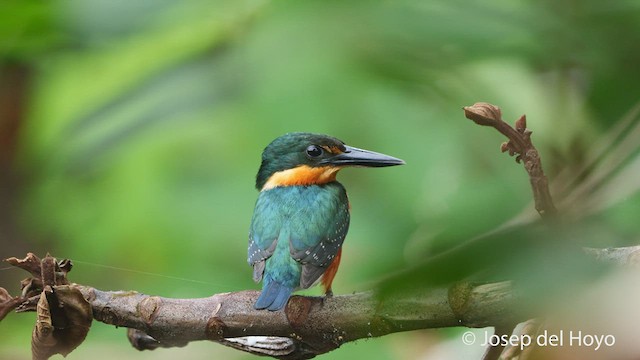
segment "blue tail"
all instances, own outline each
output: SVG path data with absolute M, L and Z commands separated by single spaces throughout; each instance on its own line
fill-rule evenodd
M 272 311 L 276 311 L 282 309 L 286 305 L 293 290 L 292 288 L 285 286 L 275 281 L 270 281 L 264 285 L 262 292 L 253 307 L 258 310 L 265 309 Z

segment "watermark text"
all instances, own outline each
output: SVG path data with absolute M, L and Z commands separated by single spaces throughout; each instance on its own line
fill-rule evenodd
M 525 334 L 497 335 L 487 331 L 478 335 L 476 332 L 468 331 L 462 334 L 462 342 L 466 345 L 471 345 L 478 344 L 482 346 L 504 346 L 517 347 L 523 350 L 531 345 L 535 345 L 541 347 L 561 347 L 565 346 L 574 347 L 585 347 L 597 351 L 604 347 L 611 347 L 615 345 L 616 340 L 614 335 L 608 334 L 593 334 L 578 330 L 561 330 L 554 332 L 546 330 L 537 335 Z

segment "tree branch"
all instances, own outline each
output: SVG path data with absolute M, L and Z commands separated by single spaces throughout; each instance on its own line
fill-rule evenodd
M 208 298 L 192 299 L 170 299 L 130 292 L 107 292 L 88 287 L 81 286 L 80 290 L 92 306 L 95 319 L 109 324 L 137 329 L 143 331 L 164 346 L 182 346 L 191 341 L 202 340 L 211 340 L 249 352 L 286 358 L 307 358 L 334 350 L 344 343 L 364 338 L 376 337 L 403 331 L 456 326 L 487 327 L 512 316 L 507 312 L 514 300 L 509 282 L 435 290 L 388 299 L 381 303 L 371 292 L 325 298 L 315 297 L 293 296 L 284 311 L 274 312 L 254 310 L 253 305 L 259 295 L 259 291 L 244 291 L 214 295 Z
M 371 292 L 329 297 L 292 296 L 284 311 L 273 312 L 254 310 L 253 305 L 259 295 L 259 291 L 244 291 L 218 294 L 206 298 L 190 299 L 176 299 L 147 295 L 132 291 L 103 291 L 92 287 L 69 283 L 66 276 L 71 268 L 69 260 L 57 261 L 49 255 L 41 260 L 31 252 L 23 259 L 7 258 L 8 262 L 31 273 L 32 277 L 22 281 L 23 290 L 20 296 L 11 297 L 5 289 L 0 288 L 0 314 L 6 314 L 15 308 L 18 312 L 38 311 L 39 323 L 47 325 L 38 342 L 34 342 L 34 353 L 43 353 L 42 360 L 55 353 L 68 353 L 81 343 L 89 329 L 91 318 L 109 324 L 130 329 L 128 334 L 133 346 L 140 350 L 184 346 L 192 341 L 209 340 L 247 352 L 287 359 L 299 359 L 308 358 L 334 350 L 347 342 L 411 330 L 462 326 L 476 328 L 492 326 L 504 330 L 534 315 L 520 312 L 522 299 L 509 282 L 478 284 L 460 282 L 452 286 L 392 295 L 381 299 Z M 640 246 L 627 248 L 605 249 L 588 249 L 587 253 L 599 260 L 626 265 L 635 265 Z M 48 304 L 45 312 L 40 305 L 44 294 Z
M 183 346 L 192 341 L 210 340 L 251 353 L 289 359 L 309 358 L 335 349 L 347 342 L 411 330 L 459 326 L 482 327 L 527 319 L 511 311 L 518 299 L 509 282 L 485 284 L 458 283 L 448 288 L 440 288 L 389 297 L 381 300 L 372 292 L 330 297 L 293 296 L 283 311 L 274 312 L 254 310 L 253 305 L 259 294 L 258 290 L 218 294 L 206 298 L 192 299 L 175 299 L 146 295 L 131 291 L 102 291 L 92 287 L 75 284 L 68 285 L 67 274 L 57 266 L 51 267 L 43 264 L 69 264 L 68 260 L 59 262 L 48 256 L 41 261 L 32 253 L 23 260 L 7 259 L 11 263 L 30 272 L 35 276 L 22 284 L 30 284 L 29 292 L 38 295 L 20 297 L 21 305 L 17 308 L 22 311 L 40 311 L 30 305 L 45 291 L 32 284 L 43 284 L 43 277 L 60 285 L 53 285 L 53 291 L 48 291 L 47 300 L 57 294 L 56 289 L 65 289 L 60 295 L 67 297 L 68 289 L 80 292 L 91 310 L 91 317 L 105 323 L 137 330 L 129 332 L 129 338 L 137 349 Z M 58 329 L 55 321 L 67 323 L 66 319 L 53 318 L 52 329 Z M 59 304 L 72 305 L 66 297 L 56 299 Z M 0 304 L 0 309 L 13 306 L 15 300 Z M 41 275 L 36 275 L 41 262 Z

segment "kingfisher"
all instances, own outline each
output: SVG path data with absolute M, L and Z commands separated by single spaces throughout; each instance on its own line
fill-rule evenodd
M 253 279 L 256 283 L 263 282 L 262 291 L 254 306 L 258 310 L 265 309 L 276 311 L 284 308 L 294 290 L 308 288 L 320 282 L 327 297 L 332 295 L 331 285 L 340 264 L 342 245 L 348 230 L 350 219 L 350 207 L 345 188 L 336 179 L 336 175 L 342 168 L 351 166 L 370 167 L 384 167 L 404 164 L 403 160 L 379 153 L 348 146 L 341 140 L 322 134 L 296 132 L 282 135 L 271 142 L 263 151 L 261 164 L 256 177 L 256 188 L 260 191 L 255 207 L 250 227 L 248 247 L 248 262 L 253 268 Z

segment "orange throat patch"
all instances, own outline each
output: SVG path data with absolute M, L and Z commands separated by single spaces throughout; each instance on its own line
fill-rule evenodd
M 327 183 L 333 181 L 335 181 L 337 173 L 341 168 L 333 166 L 313 167 L 302 165 L 291 169 L 280 171 L 275 173 L 270 177 L 260 191 L 268 190 L 280 186 L 295 186 L 318 185 Z

